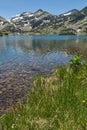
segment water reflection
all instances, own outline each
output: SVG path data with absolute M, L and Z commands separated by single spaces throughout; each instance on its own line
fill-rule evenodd
M 61 65 L 68 63 L 69 63 L 69 61 L 73 56 L 73 54 L 79 51 L 79 52 L 83 54 L 84 58 L 86 58 L 87 56 L 87 37 L 85 36 L 78 37 L 70 36 L 71 37 L 57 36 L 8 36 L 6 37 L 0 37 L 0 113 L 1 113 L 14 103 L 20 98 L 26 95 L 27 91 L 30 87 L 32 83 L 33 79 L 34 76 L 38 74 L 50 74 L 56 66 Z
M 4 51 L 4 54 L 7 50 L 9 53 L 9 49 L 10 51 L 14 50 L 16 54 L 17 53 L 21 53 L 26 54 L 35 53 L 37 55 L 45 55 L 49 53 L 49 52 L 53 53 L 51 52 L 56 52 L 60 51 L 65 52 L 69 54 L 71 54 L 77 51 L 80 51 L 84 56 L 85 57 L 87 56 L 85 55 L 87 51 L 86 50 L 87 46 L 86 42 L 87 44 L 87 37 L 83 37 L 79 38 L 78 37 L 73 39 L 71 38 L 70 40 L 68 36 L 67 38 L 69 39 L 62 40 L 61 41 L 59 36 L 59 39 L 55 37 L 57 37 L 58 36 L 54 36 L 52 40 L 51 36 L 47 38 L 44 38 L 47 36 L 43 37 L 39 36 L 34 37 L 36 36 L 7 36 L 9 37 L 4 37 L 0 38 L 0 56 L 3 50 Z
M 52 62 L 57 59 L 56 65 L 54 63 L 54 66 L 58 65 L 59 64 L 63 64 L 68 61 L 70 57 L 67 56 L 67 53 L 69 52 L 66 51 L 67 49 L 63 47 L 66 45 L 65 41 L 57 40 L 59 41 L 55 40 L 46 40 L 42 39 L 38 38 L 40 39 L 35 38 L 35 39 L 31 36 L 7 36 L 9 37 L 4 37 L 1 39 L 0 40 L 0 63 L 6 63 L 6 62 L 10 64 L 10 63 L 13 64 L 10 61 L 10 60 L 14 62 L 15 58 L 16 60 L 16 62 L 23 61 L 27 62 L 27 60 L 34 61 L 32 60 L 37 61 L 38 59 L 39 64 L 42 64 L 43 60 L 44 60 L 45 65 L 48 61 L 46 60 L 49 59 L 49 63 Z M 43 56 L 47 58 L 48 59 L 43 58 Z M 53 55 L 55 59 L 52 58 Z M 61 58 L 62 60 L 59 59 Z

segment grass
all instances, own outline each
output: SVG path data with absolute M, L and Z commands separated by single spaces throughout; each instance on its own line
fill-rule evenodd
M 81 67 L 73 66 L 76 67 L 77 71 L 71 66 L 60 67 L 57 69 L 55 71 L 52 75 L 48 77 L 44 76 L 38 76 L 34 82 L 34 84 L 31 91 L 28 96 L 26 103 L 23 104 L 19 103 L 19 105 L 15 106 L 12 111 L 0 117 L 0 130 L 87 130 L 87 63 L 85 62 L 79 65 Z

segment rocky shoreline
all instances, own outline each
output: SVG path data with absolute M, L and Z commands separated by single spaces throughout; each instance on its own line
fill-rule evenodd
M 27 71 L 26 71 L 19 69 L 18 72 L 14 70 L 1 71 L 0 74 L 0 115 L 4 114 L 6 111 L 7 110 L 14 105 L 20 100 L 24 98 L 26 98 L 26 97 L 30 90 L 32 85 L 33 85 L 34 77 L 35 79 L 36 75 L 41 74 L 47 75 L 48 73 L 48 75 L 52 73 L 52 69 L 51 71 L 47 69 L 48 70 L 43 69 L 42 71 L 40 67 L 40 70 L 36 70 L 32 68 L 31 70 Z M 35 72 L 36 71 L 38 72 Z
M 24 73 L 20 74 L 22 73 L 17 74 L 19 73 L 16 74 L 11 72 L 3 72 L 5 73 L 0 73 L 0 115 L 6 111 L 6 109 L 7 109 L 13 105 L 18 102 L 18 100 L 26 96 L 27 94 L 27 93 L 32 85 L 34 77 L 30 76 L 30 75 L 29 73 L 23 74 Z

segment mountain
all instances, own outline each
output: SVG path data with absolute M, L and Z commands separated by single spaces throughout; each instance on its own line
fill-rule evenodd
M 19 32 L 20 30 L 16 27 L 13 25 L 14 24 L 9 21 L 11 20 L 6 20 L 6 19 L 0 16 L 0 36 L 4 34 L 5 35 L 9 34 L 7 33 L 15 32 Z
M 8 24 L 9 26 L 9 22 L 4 18 L 0 16 L 0 30 L 7 26 Z
M 17 17 L 13 17 L 11 20 L 11 23 L 16 27 L 22 30 L 23 31 L 30 31 L 36 28 L 37 28 L 45 23 L 46 23 L 50 22 L 51 18 L 52 17 L 54 17 L 52 15 L 47 12 L 40 9 L 34 13 L 28 12 L 24 12 L 18 16 Z
M 33 13 L 31 12 L 24 12 L 21 14 L 11 18 L 9 21 L 2 17 L 0 17 L 0 29 L 2 32 L 15 33 L 21 33 L 38 34 L 50 34 L 67 35 L 75 35 L 86 34 L 87 32 L 87 7 L 86 7 L 81 10 L 80 11 L 75 9 L 69 11 L 64 13 L 65 14 L 58 15 L 54 15 L 47 12 L 41 9 L 40 9 Z

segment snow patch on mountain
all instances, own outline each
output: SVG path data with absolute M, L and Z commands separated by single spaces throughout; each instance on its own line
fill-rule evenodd
M 70 13 L 65 13 L 64 16 L 67 16 L 72 14 L 72 12 L 68 12 Z

